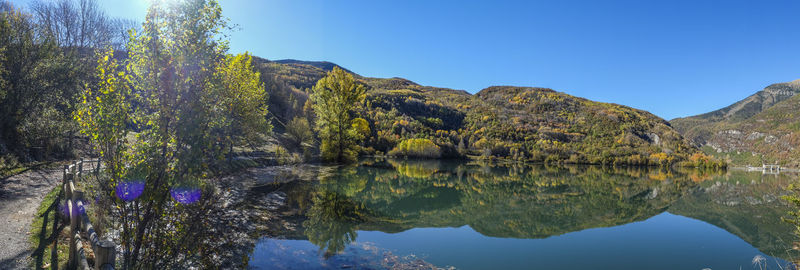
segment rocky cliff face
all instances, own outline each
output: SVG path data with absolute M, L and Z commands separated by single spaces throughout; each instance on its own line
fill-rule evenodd
M 777 162 L 787 166 L 800 167 L 800 108 L 800 79 L 790 82 L 773 84 L 746 98 L 725 108 L 704 114 L 690 117 L 674 119 L 670 121 L 672 126 L 698 147 L 704 147 L 705 151 L 727 158 L 735 165 L 760 165 L 760 162 L 772 163 Z

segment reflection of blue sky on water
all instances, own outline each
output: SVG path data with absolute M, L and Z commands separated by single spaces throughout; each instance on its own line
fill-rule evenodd
M 663 213 L 647 220 L 608 228 L 595 228 L 542 239 L 488 238 L 466 226 L 458 228 L 419 228 L 396 234 L 389 234 L 378 232 L 359 232 L 359 241 L 376 242 L 381 248 L 394 249 L 400 254 L 413 251 L 435 265 L 451 264 L 461 269 L 523 269 L 530 266 L 540 269 L 737 269 L 752 269 L 752 258 L 756 255 L 765 255 L 752 246 L 731 233 L 704 222 L 668 213 Z M 776 269 L 775 259 L 768 257 L 772 269 Z
M 262 239 L 256 246 L 249 263 L 249 267 L 254 269 L 379 269 L 393 267 L 397 269 L 416 269 L 420 267 L 432 267 L 413 255 L 398 256 L 389 251 L 376 247 L 373 243 L 365 242 L 357 242 L 349 244 L 342 253 L 331 256 L 326 259 L 319 247 L 307 241 L 296 240 Z

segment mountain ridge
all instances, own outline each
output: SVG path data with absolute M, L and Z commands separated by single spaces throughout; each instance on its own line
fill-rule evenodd
M 794 167 L 800 167 L 800 117 L 800 83 L 799 79 L 787 82 L 771 84 L 746 98 L 720 109 L 702 114 L 670 120 L 671 125 L 694 145 L 703 148 L 704 152 L 726 159 L 735 165 L 758 165 L 777 162 L 785 166 Z
M 440 148 L 443 157 L 464 157 L 499 158 L 539 162 L 603 164 L 664 165 L 688 160 L 698 150 L 690 145 L 667 121 L 646 111 L 618 104 L 592 101 L 547 88 L 510 86 L 490 86 L 470 95 L 468 91 L 420 85 L 404 78 L 370 78 L 353 73 L 355 78 L 367 87 L 366 102 L 363 110 L 358 116 L 368 121 L 371 133 L 363 144 L 362 153 L 370 155 L 387 153 L 402 141 L 413 138 L 429 139 Z M 326 69 L 337 65 L 333 63 L 292 60 L 280 62 L 256 57 L 256 67 L 261 73 L 270 95 L 270 111 L 283 124 L 296 117 L 309 117 L 308 97 L 315 83 L 326 74 Z M 275 127 L 280 132 L 280 124 Z
M 800 79 L 788 82 L 771 84 L 759 91 L 743 99 L 723 108 L 709 112 L 693 116 L 675 118 L 669 121 L 686 118 L 696 118 L 720 120 L 739 119 L 743 119 L 751 117 L 757 113 L 762 111 L 781 101 L 785 100 L 796 94 L 800 94 Z M 754 110 L 746 110 L 751 107 Z

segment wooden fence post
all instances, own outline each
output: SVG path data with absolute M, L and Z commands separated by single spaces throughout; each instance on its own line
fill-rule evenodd
M 83 198 L 83 191 L 81 191 L 75 190 L 75 186 L 73 182 L 71 189 L 72 188 L 73 189 L 72 194 L 72 201 L 76 211 L 75 216 L 76 221 L 77 225 L 76 232 L 82 230 L 83 226 L 83 224 L 81 216 L 85 211 L 85 206 L 81 201 Z
M 66 179 L 68 170 L 68 165 L 64 165 L 63 171 L 62 174 L 62 184 L 65 184 L 66 183 Z
M 89 269 L 88 263 L 86 259 L 85 249 L 84 248 L 83 243 L 80 238 L 80 235 L 76 233 L 74 236 L 76 239 L 76 257 L 78 261 L 77 263 L 76 261 L 76 269 L 83 269 L 81 270 Z
M 85 206 L 83 200 L 84 192 L 76 189 L 75 183 L 81 179 L 85 159 L 81 160 L 70 165 L 65 165 L 63 173 L 63 187 L 66 210 L 68 214 L 70 230 L 69 241 L 69 254 L 68 269 L 88 269 L 81 237 L 82 228 L 86 233 L 95 255 L 95 269 L 114 269 L 116 260 L 116 244 L 110 240 L 99 240 L 99 236 L 95 231 L 85 212 Z M 100 160 L 98 159 L 94 169 L 95 173 L 99 173 Z
M 116 248 L 115 243 L 109 240 L 100 241 L 95 251 L 95 269 L 114 269 L 115 262 Z
M 72 197 L 72 190 L 70 186 L 72 175 L 71 173 L 66 173 L 65 175 L 63 187 L 65 197 L 65 204 L 69 202 L 71 202 L 70 201 Z M 68 215 L 69 218 L 71 218 L 71 215 Z
M 83 169 L 84 160 L 85 159 L 81 158 L 78 164 L 77 175 L 77 180 L 75 181 L 78 181 L 82 179 L 82 175 Z
M 71 217 L 70 222 L 69 247 L 69 251 L 68 268 L 73 269 L 74 269 L 77 264 L 77 252 L 76 237 L 75 239 L 76 232 L 72 230 L 72 224 L 74 219 L 72 218 Z M 68 211 L 72 212 L 72 208 L 73 206 L 70 200 L 67 203 Z
M 63 210 L 68 210 L 66 205 L 67 203 L 66 199 L 68 198 L 66 195 L 66 187 L 67 179 L 68 165 L 64 165 L 64 167 L 62 173 L 62 184 L 61 182 L 62 188 L 62 194 L 64 194 L 64 203 L 65 209 Z M 65 215 L 64 211 L 61 211 L 62 216 L 64 213 Z M 65 217 L 61 216 L 64 218 L 68 218 L 69 217 L 68 215 Z
M 66 189 L 66 184 L 68 181 L 68 175 L 69 167 L 68 165 L 64 165 L 63 173 L 62 178 L 62 191 L 64 195 L 66 195 L 67 190 Z M 66 206 L 66 199 L 70 197 L 65 196 L 65 197 L 64 198 L 65 208 Z
M 75 171 L 73 166 L 69 166 L 68 168 L 70 172 L 67 175 L 66 182 L 64 185 L 66 193 L 65 199 L 67 200 L 67 209 L 69 220 L 69 228 L 70 232 L 69 237 L 69 262 L 68 264 L 70 269 L 75 269 L 78 265 L 78 249 L 75 236 L 78 234 L 78 217 L 75 213 L 79 211 L 78 210 L 72 199 L 73 198 L 72 189 L 74 186 L 72 183 L 72 179 L 75 175 Z

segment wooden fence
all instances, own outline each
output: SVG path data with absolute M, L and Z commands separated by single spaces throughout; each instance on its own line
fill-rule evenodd
M 65 196 L 66 208 L 70 223 L 70 239 L 68 269 L 91 269 L 86 258 L 81 232 L 83 232 L 87 237 L 95 256 L 94 265 L 94 269 L 115 269 L 116 244 L 112 241 L 108 240 L 101 240 L 100 234 L 96 232 L 90 221 L 86 212 L 83 200 L 84 192 L 76 189 L 75 182 L 81 180 L 84 172 L 84 165 L 88 163 L 94 163 L 95 167 L 89 172 L 99 173 L 100 165 L 100 160 L 82 160 L 64 166 L 63 179 L 63 188 Z

